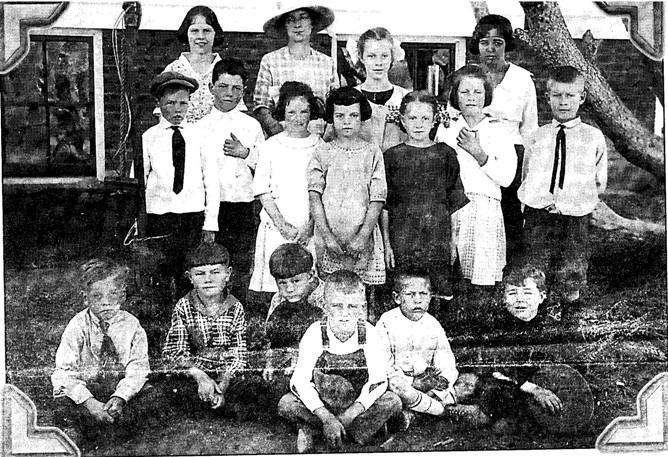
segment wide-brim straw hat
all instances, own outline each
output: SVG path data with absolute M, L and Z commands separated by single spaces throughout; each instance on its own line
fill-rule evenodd
M 279 37 L 283 37 L 287 36 L 285 25 L 284 17 L 291 12 L 302 9 L 307 10 L 311 13 L 312 27 L 312 33 L 317 33 L 327 28 L 334 22 L 335 16 L 334 12 L 330 8 L 319 5 L 314 5 L 300 1 L 289 1 L 281 1 L 279 7 L 279 13 L 266 22 L 263 27 L 264 32 L 271 35 Z

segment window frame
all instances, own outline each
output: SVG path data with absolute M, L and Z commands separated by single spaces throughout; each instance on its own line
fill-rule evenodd
M 80 185 L 87 186 L 104 181 L 105 173 L 104 88 L 102 30 L 70 28 L 51 28 L 49 29 L 37 29 L 31 32 L 29 37 L 39 39 L 45 38 L 46 42 L 50 41 L 83 39 L 88 42 L 89 48 L 92 52 L 89 62 L 92 70 L 91 84 L 92 88 L 92 102 L 91 131 L 94 137 L 91 143 L 91 152 L 94 151 L 94 175 L 82 176 L 73 175 L 45 176 L 14 176 L 6 177 L 3 170 L 3 184 L 49 184 Z M 2 147 L 3 163 L 5 155 L 5 142 L 0 128 L 0 143 Z M 0 112 L 4 113 L 4 108 L 0 98 Z

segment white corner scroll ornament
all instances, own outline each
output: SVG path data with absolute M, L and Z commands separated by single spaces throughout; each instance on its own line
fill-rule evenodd
M 613 420 L 605 429 L 598 438 L 596 442 L 596 448 L 602 452 L 660 451 L 668 450 L 668 372 L 663 372 L 656 376 L 641 389 L 637 397 L 637 415 L 630 417 L 620 417 Z
M 0 403 L 0 416 L 2 420 L 1 447 L 2 455 L 7 457 L 14 456 L 80 456 L 80 451 L 65 433 L 56 427 L 41 427 L 36 424 L 37 413 L 35 405 L 31 399 L 18 388 L 8 383 L 0 387 L 1 396 Z
M 68 7 L 68 2 L 27 2 L 5 3 L 0 2 L 0 74 L 6 74 L 16 67 L 30 51 L 30 42 L 29 33 L 31 29 L 48 26 L 54 23 Z
M 641 52 L 651 59 L 658 61 L 663 60 L 664 50 L 664 34 L 663 30 L 664 18 L 664 6 L 663 2 L 637 1 L 599 1 L 594 3 L 608 14 L 615 16 L 622 16 L 632 42 Z

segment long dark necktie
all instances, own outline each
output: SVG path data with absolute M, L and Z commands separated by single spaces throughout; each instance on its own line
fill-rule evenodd
M 100 379 L 101 384 L 109 388 L 113 388 L 116 384 L 120 375 L 120 369 L 119 365 L 120 361 L 118 354 L 111 338 L 108 334 L 108 330 L 110 325 L 107 321 L 100 321 L 100 327 L 103 335 L 100 354 L 100 362 L 101 366 Z
M 172 137 L 172 158 L 174 169 L 174 173 L 173 190 L 176 194 L 180 193 L 183 188 L 185 164 L 185 148 L 186 146 L 185 141 L 180 131 L 181 127 L 177 126 L 170 127 L 174 130 Z
M 565 126 L 560 124 L 559 130 L 556 136 L 556 140 L 554 162 L 553 170 L 550 187 L 550 193 L 554 193 L 557 179 L 557 173 L 561 161 L 558 185 L 560 189 L 563 189 L 565 177 L 566 161 L 566 143 Z

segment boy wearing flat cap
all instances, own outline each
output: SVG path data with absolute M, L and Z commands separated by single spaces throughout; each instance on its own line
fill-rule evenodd
M 303 1 L 284 1 L 280 12 L 265 23 L 263 28 L 266 33 L 275 38 L 287 39 L 287 46 L 264 55 L 261 61 L 254 92 L 255 113 L 267 135 L 272 136 L 282 131 L 283 127 L 270 115 L 277 102 L 280 88 L 286 81 L 297 81 L 307 84 L 313 91 L 316 97 L 324 103 L 327 93 L 331 90 L 339 87 L 339 81 L 332 58 L 313 49 L 310 45 L 312 35 L 330 26 L 334 20 L 334 13 L 328 7 L 304 4 Z M 309 131 L 323 135 L 324 123 L 310 122 Z
M 273 384 L 273 389 L 279 394 L 278 399 L 289 391 L 289 378 L 296 363 L 298 345 L 304 333 L 309 326 L 323 317 L 323 287 L 314 270 L 314 262 L 311 253 L 297 243 L 287 243 L 278 247 L 272 254 L 269 261 L 270 272 L 275 279 L 279 290 L 274 296 L 265 323 L 265 331 L 267 355 L 263 378 Z
M 204 148 L 201 140 L 203 136 L 197 126 L 184 122 L 189 103 L 190 94 L 199 88 L 196 80 L 176 72 L 168 71 L 160 74 L 151 81 L 150 92 L 157 100 L 161 114 L 159 123 L 146 131 L 143 135 L 144 178 L 146 187 L 147 237 L 155 237 L 166 260 L 162 268 L 165 279 L 174 278 L 178 287 L 182 275 L 185 252 L 199 244 L 203 237 L 212 242 L 218 229 L 219 189 L 216 158 Z

